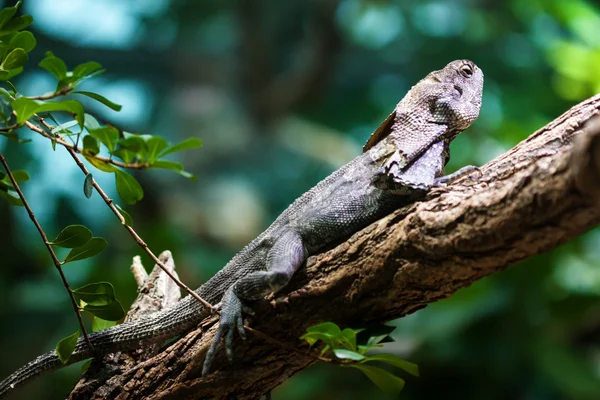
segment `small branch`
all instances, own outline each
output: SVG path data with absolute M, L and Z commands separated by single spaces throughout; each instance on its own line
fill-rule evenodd
M 195 292 L 177 278 L 149 248 L 133 228 L 127 225 L 123 216 L 114 204 L 113 200 L 108 197 L 107 195 L 92 177 L 92 185 L 111 210 L 117 217 L 121 223 L 134 239 L 136 242 L 168 276 L 179 286 L 202 304 L 209 309 L 212 309 L 212 305 L 202 298 Z M 86 176 L 89 175 L 89 171 L 78 157 L 76 151 L 70 146 L 65 146 L 63 145 L 74 160 L 77 165 Z M 39 127 L 28 121 L 24 122 L 28 128 L 47 137 L 49 136 Z M 49 126 L 42 119 L 41 122 Z
M 37 96 L 27 97 L 28 99 L 37 100 L 42 100 L 42 101 L 51 99 L 65 95 L 69 93 L 73 88 L 72 86 L 68 85 L 58 91 L 49 93 L 43 95 Z
M 90 341 L 83 322 L 77 302 L 65 276 L 61 267 L 61 264 L 48 240 L 46 235 L 36 218 L 25 197 L 11 171 L 4 156 L 0 152 L 0 160 L 10 179 L 30 218 L 37 229 L 52 259 L 54 264 L 58 271 L 65 287 L 70 297 L 72 305 L 77 316 L 81 331 L 86 342 L 89 348 L 93 351 L 95 351 Z
M 9 132 L 20 127 L 18 124 L 14 124 L 6 127 L 2 127 L 0 128 L 0 132 Z
M 113 160 L 113 159 L 97 155 L 92 156 L 98 160 L 104 162 L 123 168 L 129 169 L 140 170 L 149 168 L 149 163 L 137 164 L 130 164 L 118 161 Z M 59 144 L 76 152 L 82 155 L 83 151 L 75 145 L 70 144 L 62 139 L 59 135 L 51 136 L 53 135 L 49 134 L 42 129 L 35 129 L 36 132 L 49 139 L 54 141 Z M 51 132 L 54 127 L 47 123 L 44 118 L 38 117 L 39 121 Z M 26 124 L 29 128 L 33 130 L 30 126 Z

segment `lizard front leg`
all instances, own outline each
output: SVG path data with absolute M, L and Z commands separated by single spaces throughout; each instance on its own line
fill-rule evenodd
M 233 359 L 233 336 L 236 329 L 244 340 L 246 335 L 243 325 L 242 313 L 248 309 L 243 302 L 261 299 L 267 295 L 276 292 L 285 286 L 296 271 L 306 259 L 308 255 L 300 235 L 292 230 L 288 230 L 277 239 L 268 253 L 266 261 L 267 270 L 253 272 L 240 279 L 227 289 L 221 303 L 221 316 L 218 329 L 214 339 L 207 353 L 203 367 L 202 376 L 208 376 L 215 352 L 222 338 L 225 337 L 226 353 L 230 363 Z
M 434 187 L 442 187 L 452 183 L 476 171 L 480 177 L 482 173 L 478 167 L 472 165 L 468 165 L 461 168 L 453 173 L 435 178 L 433 184 Z
M 379 188 L 393 192 L 397 194 L 404 195 L 417 190 L 426 191 L 433 187 L 444 186 L 453 182 L 475 171 L 479 171 L 478 167 L 470 166 L 466 166 L 451 174 L 443 176 L 443 169 L 446 158 L 444 154 L 447 144 L 441 141 L 432 145 L 422 156 L 417 159 L 407 168 L 403 170 L 399 168 L 388 170 L 380 168 L 374 176 L 374 182 Z

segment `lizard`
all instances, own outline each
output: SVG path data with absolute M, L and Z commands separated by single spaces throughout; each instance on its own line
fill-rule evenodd
M 202 374 L 207 377 L 217 348 L 224 338 L 227 358 L 233 360 L 233 338 L 236 331 L 242 338 L 246 337 L 242 313 L 253 313 L 247 303 L 277 292 L 289 282 L 295 272 L 310 256 L 347 237 L 395 210 L 420 199 L 433 187 L 446 185 L 477 168 L 468 165 L 453 174 L 443 176 L 443 169 L 449 158 L 449 144 L 456 136 L 471 125 L 478 116 L 482 101 L 483 73 L 471 60 L 454 60 L 441 69 L 430 73 L 411 88 L 388 117 L 371 136 L 361 154 L 324 179 L 292 203 L 268 228 L 233 257 L 224 267 L 195 292 L 221 312 L 216 334 L 206 354 Z M 192 329 L 213 312 L 188 295 L 172 307 L 132 322 L 128 322 L 88 335 L 94 351 L 80 337 L 68 362 L 63 364 L 54 351 L 41 355 L 0 382 L 0 397 L 5 396 L 15 388 L 40 375 L 81 360 L 118 351 L 131 350 L 152 343 L 161 343 Z

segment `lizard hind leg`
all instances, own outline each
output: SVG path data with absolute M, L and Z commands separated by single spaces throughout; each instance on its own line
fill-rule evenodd
M 223 297 L 221 304 L 221 316 L 218 329 L 214 339 L 207 353 L 203 368 L 202 375 L 206 376 L 209 374 L 214 355 L 221 339 L 225 338 L 226 353 L 230 363 L 233 359 L 233 339 L 234 331 L 237 330 L 240 336 L 245 339 L 246 333 L 243 327 L 243 312 L 249 313 L 249 309 L 244 305 L 243 301 L 259 300 L 267 295 L 278 291 L 287 284 L 295 272 L 307 258 L 307 252 L 300 236 L 297 232 L 290 230 L 279 236 L 269 251 L 265 261 L 266 270 L 252 272 L 240 279 L 228 288 Z

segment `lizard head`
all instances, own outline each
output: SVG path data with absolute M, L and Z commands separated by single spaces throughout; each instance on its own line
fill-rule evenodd
M 472 124 L 478 116 L 482 100 L 482 94 L 484 78 L 482 70 L 470 60 L 455 60 L 446 65 L 443 69 L 431 72 L 424 80 L 434 83 L 446 88 L 452 87 L 454 89 L 439 97 L 432 106 L 434 115 L 442 120 L 437 122 L 450 123 L 454 129 L 463 130 Z
M 362 150 L 367 151 L 392 133 L 394 124 L 401 126 L 397 130 L 403 132 L 402 136 L 418 135 L 422 132 L 427 130 L 425 125 L 434 124 L 444 127 L 444 139 L 450 141 L 461 131 L 470 126 L 478 116 L 481 105 L 483 82 L 483 72 L 470 60 L 456 60 L 447 64 L 444 68 L 430 73 L 410 89 L 406 95 L 398 104 L 395 109 L 371 136 Z M 416 137 L 413 142 L 421 144 L 422 138 Z M 439 129 L 428 129 L 436 135 Z M 408 139 L 404 139 L 404 143 L 408 143 Z

